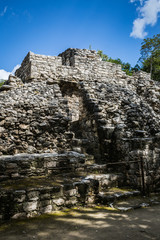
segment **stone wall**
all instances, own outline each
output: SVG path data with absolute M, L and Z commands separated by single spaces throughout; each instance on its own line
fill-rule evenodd
M 32 154 L 23 154 L 13 155 L 15 156 L 9 155 L 0 157 L 0 181 L 3 181 L 11 179 L 13 180 L 15 179 L 19 179 L 36 176 L 55 176 L 61 173 L 76 174 L 81 171 L 84 171 L 85 156 L 83 154 L 79 154 L 75 152 L 68 152 L 66 153 L 60 154 L 54 153 Z
M 3 188 L 1 189 L 0 200 L 0 220 L 9 220 L 10 218 L 15 219 L 20 218 L 33 217 L 41 214 L 48 213 L 68 207 L 72 207 L 76 205 L 81 205 L 86 203 L 86 204 L 95 202 L 95 198 L 99 188 L 98 181 L 94 180 L 86 180 L 86 182 L 76 181 L 71 183 L 66 180 L 63 186 L 61 182 L 53 182 L 53 180 L 45 179 L 45 183 L 43 178 L 38 181 L 36 180 L 32 186 L 30 181 L 25 180 L 25 182 L 21 181 L 17 189 L 12 183 L 12 187 L 7 189 Z M 36 181 L 36 186 L 34 185 Z
M 48 76 L 52 77 L 52 73 L 54 73 L 55 72 L 57 67 L 62 65 L 62 59 L 59 57 L 48 56 L 35 54 L 31 52 L 29 52 L 23 61 L 20 68 L 16 71 L 16 76 L 17 76 L 23 80 L 24 82 L 29 81 L 31 81 L 31 79 L 35 79 L 43 77 Z
M 62 78 L 71 78 L 80 79 L 84 80 L 84 77 L 89 80 L 89 77 L 102 77 L 107 75 L 112 78 L 116 75 L 125 75 L 121 69 L 120 65 L 108 62 L 103 62 L 100 58 L 95 51 L 92 51 L 84 49 L 83 50 L 77 49 L 68 49 L 57 57 L 53 57 L 49 56 L 35 54 L 30 51 L 22 63 L 21 67 L 16 71 L 16 76 L 22 78 L 24 82 L 38 79 L 39 80 L 50 79 L 54 79 L 59 80 Z

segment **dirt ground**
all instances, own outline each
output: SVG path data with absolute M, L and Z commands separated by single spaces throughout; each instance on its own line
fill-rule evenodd
M 40 240 L 105 240 L 151 240 L 160 240 L 160 205 L 150 207 L 123 212 L 115 210 L 111 210 L 106 208 L 76 208 L 71 210 L 67 210 L 63 212 L 58 212 L 54 214 L 50 215 L 44 215 L 40 217 L 34 219 L 14 221 L 0 226 L 0 240 L 31 240 L 35 239 Z

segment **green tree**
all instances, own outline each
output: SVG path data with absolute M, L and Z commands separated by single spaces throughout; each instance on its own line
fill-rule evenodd
M 104 55 L 102 50 L 98 50 L 97 52 L 102 59 L 102 61 L 109 61 L 109 59 L 107 55 L 105 53 Z
M 102 57 L 102 61 L 106 61 L 111 62 L 116 64 L 120 64 L 122 66 L 122 70 L 125 72 L 126 72 L 127 75 L 132 75 L 133 73 L 133 71 L 131 65 L 127 62 L 128 63 L 122 62 L 123 61 L 119 58 L 115 59 L 112 59 L 110 56 L 110 58 L 105 54 L 102 53 L 104 52 L 100 50 L 99 49 L 97 53 L 100 55 L 101 59 Z
M 89 48 L 89 50 L 92 50 L 92 47 L 90 43 Z
M 141 66 L 140 68 L 139 64 L 136 64 L 132 69 L 133 72 L 137 72 L 141 70 Z
M 2 79 L 0 79 L 0 88 L 4 83 L 5 81 Z
M 142 66 L 141 69 L 149 73 L 151 73 L 151 77 L 155 80 L 156 80 L 160 81 L 160 34 L 156 34 L 158 35 L 154 35 L 153 38 L 148 38 L 144 39 L 141 45 L 141 49 L 140 52 L 141 56 L 139 60 Z
M 122 63 L 122 69 L 125 73 L 126 72 L 127 75 L 132 75 L 133 73 L 132 69 L 131 64 L 127 62 L 128 63 Z

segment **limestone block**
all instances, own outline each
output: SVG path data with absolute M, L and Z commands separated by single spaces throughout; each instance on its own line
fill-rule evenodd
M 50 193 L 44 193 L 46 194 L 41 194 L 40 197 L 40 199 L 45 200 L 43 199 L 50 199 Z M 44 202 L 46 201 L 42 201 Z M 46 203 L 46 205 L 47 205 L 47 204 Z
M 20 212 L 22 213 L 17 213 L 12 216 L 11 219 L 25 219 L 27 215 L 26 214 L 25 212 Z
M 23 204 L 23 208 L 25 212 L 29 212 L 34 211 L 38 209 L 38 202 L 37 201 L 34 201 L 30 202 L 26 202 Z
M 5 130 L 5 128 L 1 127 L 0 128 L 0 133 L 3 133 Z
M 58 198 L 60 199 L 53 199 L 53 203 L 57 205 L 57 206 L 61 206 L 65 204 L 65 202 L 63 198 Z
M 39 191 L 31 191 L 27 193 L 27 196 L 30 202 L 31 201 L 37 201 L 39 198 Z M 33 207 L 37 204 L 34 202 Z M 29 207 L 30 207 L 30 206 L 29 205 Z
M 40 207 L 44 207 L 51 206 L 51 200 L 42 200 L 44 201 L 40 201 Z
M 53 208 L 52 205 L 47 205 L 47 206 L 40 208 L 41 213 L 48 213 L 52 212 Z

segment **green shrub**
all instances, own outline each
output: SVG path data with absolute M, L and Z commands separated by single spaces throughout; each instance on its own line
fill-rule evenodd
M 0 87 L 4 84 L 5 80 L 1 79 L 0 80 Z

